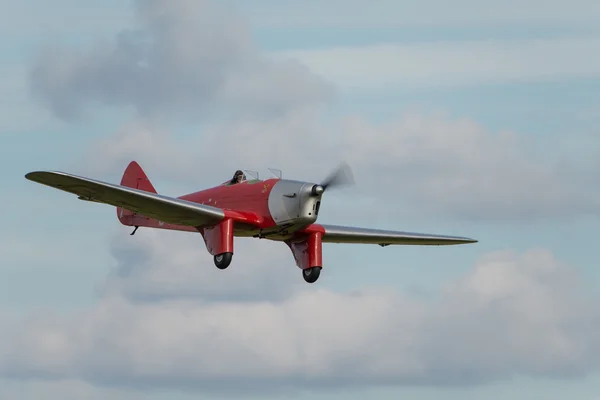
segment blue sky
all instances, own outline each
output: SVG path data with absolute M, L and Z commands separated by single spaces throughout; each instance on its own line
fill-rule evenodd
M 533 397 L 594 399 L 600 388 L 597 298 L 600 275 L 593 252 L 599 209 L 600 126 L 600 6 L 588 0 L 551 4 L 534 1 L 523 7 L 512 1 L 491 5 L 465 0 L 451 3 L 433 0 L 416 5 L 399 1 L 241 2 L 150 1 L 143 4 L 111 1 L 91 5 L 65 0 L 50 3 L 8 2 L 0 19 L 2 38 L 0 61 L 0 176 L 5 190 L 0 273 L 0 395 L 27 398 L 196 398 L 232 387 L 234 397 L 283 388 L 275 395 L 325 399 L 374 397 L 528 399 Z M 433 248 L 330 245 L 324 248 L 325 267 L 317 285 L 305 285 L 285 245 L 240 239 L 231 268 L 217 272 L 200 238 L 186 233 L 140 231 L 133 237 L 118 222 L 113 208 L 80 202 L 72 196 L 25 180 L 23 174 L 37 169 L 62 170 L 116 182 L 131 159 L 139 161 L 160 193 L 178 195 L 222 182 L 237 168 L 259 170 L 264 177 L 268 167 L 281 168 L 287 177 L 320 181 L 341 158 L 351 162 L 358 186 L 329 195 L 322 207 L 320 222 L 467 236 L 481 240 L 475 245 Z M 306 374 L 316 388 L 311 393 L 298 376 Z M 125 30 L 141 30 L 143 41 Z

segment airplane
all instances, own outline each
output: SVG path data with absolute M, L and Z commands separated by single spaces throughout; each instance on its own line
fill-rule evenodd
M 301 269 L 304 280 L 308 283 L 316 282 L 322 270 L 322 243 L 376 244 L 383 247 L 391 245 L 448 245 L 477 243 L 477 240 L 464 237 L 405 232 L 333 225 L 317 224 L 322 197 L 328 189 L 353 183 L 352 171 L 344 162 L 321 183 L 282 179 L 281 175 L 263 180 L 256 178 L 248 180 L 241 170 L 236 171 L 234 178 L 214 187 L 177 197 L 169 197 L 158 193 L 142 168 L 136 161 L 131 161 L 125 170 L 119 185 L 57 171 L 34 171 L 25 175 L 26 179 L 77 195 L 80 200 L 100 203 L 115 206 L 120 223 L 134 228 L 132 235 L 141 227 L 200 233 L 216 267 L 223 270 L 231 264 L 234 248 L 234 237 L 250 237 L 283 242 L 290 248 L 297 267 Z

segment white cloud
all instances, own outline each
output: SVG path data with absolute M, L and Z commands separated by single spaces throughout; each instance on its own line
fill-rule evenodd
M 496 219 L 575 215 L 597 212 L 600 208 L 594 186 L 588 186 L 594 175 L 574 158 L 558 161 L 543 159 L 536 150 L 536 145 L 512 132 L 493 132 L 471 120 L 451 118 L 443 114 L 400 114 L 392 121 L 376 124 L 357 116 L 349 116 L 326 121 L 317 112 L 291 111 L 284 116 L 263 121 L 238 121 L 204 126 L 202 136 L 190 138 L 176 138 L 169 135 L 169 131 L 157 129 L 149 125 L 131 125 L 114 136 L 98 141 L 84 159 L 89 168 L 84 172 L 97 177 L 117 169 L 120 173 L 131 159 L 137 159 L 146 168 L 162 174 L 161 178 L 187 182 L 191 191 L 215 185 L 227 179 L 237 168 L 262 169 L 273 166 L 282 169 L 288 178 L 321 181 L 339 160 L 347 160 L 353 168 L 357 183 L 355 195 L 362 193 L 373 199 L 389 199 L 419 212 L 460 216 L 464 218 Z
M 429 87 L 507 83 L 534 81 L 549 81 L 572 78 L 600 77 L 600 54 L 596 51 L 600 46 L 600 37 L 594 36 L 546 39 L 507 40 L 440 41 L 408 44 L 386 43 L 361 46 L 333 47 L 328 48 L 287 50 L 275 54 L 275 58 L 298 60 L 310 67 L 313 71 L 345 90 L 383 90 L 406 87 Z
M 122 173 L 130 161 L 134 159 L 141 163 L 144 169 L 150 171 L 158 169 L 173 177 L 184 171 L 188 173 L 196 172 L 190 156 L 199 150 L 204 152 L 203 147 L 195 147 L 201 143 L 194 143 L 194 147 L 180 148 L 175 144 L 175 140 L 170 132 L 151 123 L 137 120 L 126 124 L 111 135 L 97 140 L 93 145 L 79 160 L 83 167 L 81 173 L 97 175 L 109 173 Z
M 483 257 L 467 275 L 448 285 L 436 299 L 425 300 L 408 297 L 387 288 L 374 288 L 353 293 L 336 293 L 308 285 L 288 298 L 274 301 L 226 302 L 191 301 L 174 298 L 163 302 L 132 303 L 116 295 L 101 298 L 96 306 L 76 314 L 60 316 L 47 313 L 30 316 L 23 324 L 13 325 L 15 335 L 4 340 L 0 360 L 2 375 L 21 378 L 80 379 L 103 386 L 175 387 L 206 392 L 263 392 L 300 389 L 304 387 L 342 387 L 380 384 L 471 385 L 500 379 L 516 374 L 539 376 L 580 376 L 596 369 L 600 349 L 596 339 L 599 317 L 592 298 L 574 270 L 557 261 L 547 250 L 533 250 L 523 254 L 501 252 Z M 199 260 L 192 257 L 185 261 L 196 268 Z

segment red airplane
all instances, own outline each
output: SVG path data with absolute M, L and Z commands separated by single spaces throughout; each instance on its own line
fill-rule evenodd
M 117 207 L 118 220 L 124 225 L 134 227 L 133 235 L 139 227 L 145 227 L 194 232 L 199 232 L 202 236 L 208 251 L 214 258 L 215 265 L 222 270 L 230 265 L 234 251 L 234 237 L 252 237 L 284 242 L 291 250 L 297 266 L 301 269 L 305 282 L 316 283 L 322 268 L 322 243 L 350 243 L 377 244 L 381 246 L 396 245 L 446 245 L 476 243 L 474 239 L 460 237 L 316 224 L 323 193 L 329 188 L 352 183 L 353 177 L 345 163 L 320 184 L 284 179 L 280 176 L 264 180 L 256 179 L 247 180 L 243 171 L 237 171 L 233 178 L 215 187 L 178 197 L 159 195 L 139 164 L 133 160 L 125 170 L 120 185 L 113 184 L 57 171 L 37 171 L 28 173 L 25 177 L 32 181 L 78 195 L 80 200 L 102 203 Z

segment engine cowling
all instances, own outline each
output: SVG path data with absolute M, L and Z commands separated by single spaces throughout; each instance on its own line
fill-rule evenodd
M 287 180 L 279 180 L 273 187 L 270 193 L 268 201 L 268 206 L 271 216 L 277 225 L 291 224 L 295 225 L 300 224 L 310 224 L 315 222 L 317 218 L 320 205 L 322 191 L 318 189 L 319 185 L 299 181 Z

